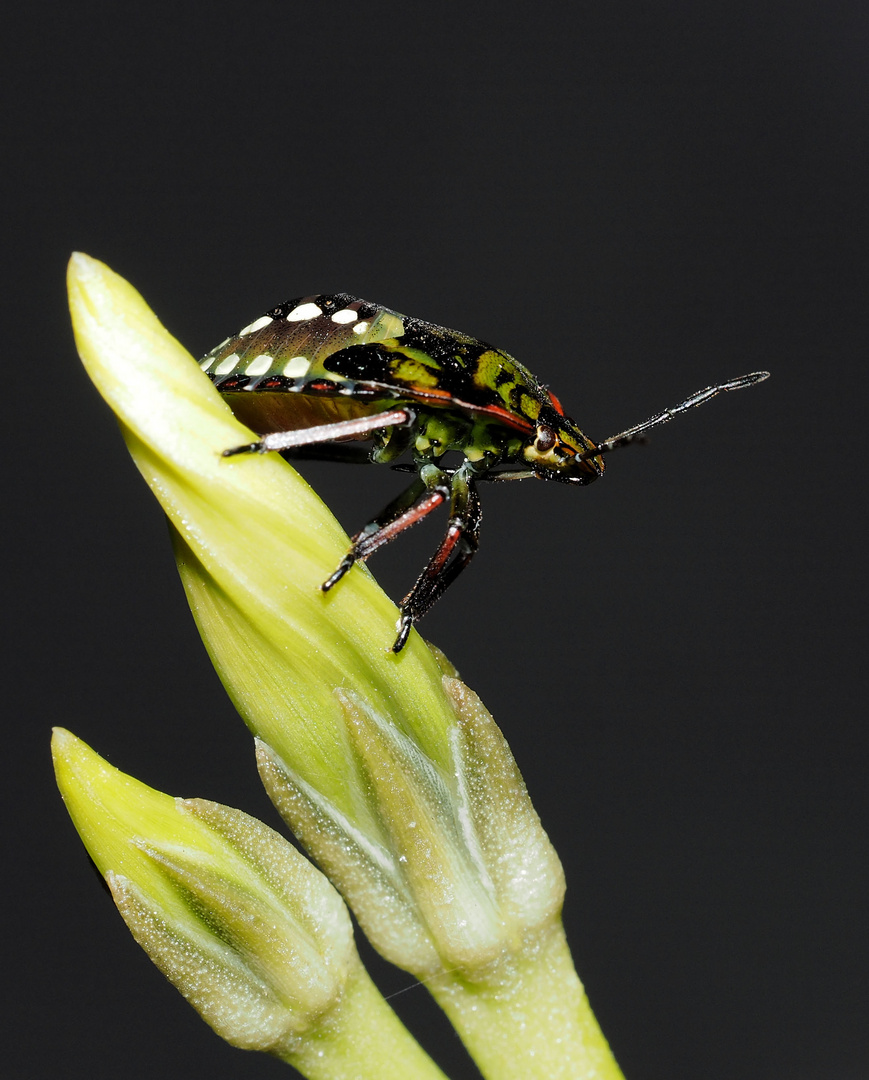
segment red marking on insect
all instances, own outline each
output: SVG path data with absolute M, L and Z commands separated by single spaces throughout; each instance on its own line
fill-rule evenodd
M 494 405 L 481 406 L 464 403 L 458 398 L 452 399 L 457 407 L 466 409 L 471 412 L 496 419 L 501 423 L 518 431 L 526 434 L 535 431 L 535 426 L 530 421 L 500 406 Z

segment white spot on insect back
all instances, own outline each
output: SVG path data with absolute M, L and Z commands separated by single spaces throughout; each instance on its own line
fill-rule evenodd
M 306 356 L 295 356 L 288 360 L 283 369 L 283 374 L 288 377 L 293 378 L 304 376 L 310 368 L 310 362 Z
M 311 319 L 321 315 L 322 311 L 319 306 L 312 302 L 308 302 L 297 306 L 286 317 L 287 321 L 296 322 Z
M 231 339 L 227 338 L 218 345 L 204 358 L 200 362 L 200 366 L 202 370 L 207 372 L 210 367 L 217 359 L 216 355 L 228 344 Z
M 273 320 L 271 316 L 264 315 L 254 321 L 240 331 L 238 336 L 245 336 L 262 329 L 269 325 Z
M 214 373 L 216 375 L 223 375 L 231 373 L 239 362 L 239 357 L 237 353 L 234 353 L 227 357 L 215 368 Z
M 339 324 L 344 324 L 354 322 L 359 318 L 358 312 L 348 308 L 344 308 L 334 313 L 331 317 L 332 321 Z
M 361 335 L 365 333 L 368 329 L 370 324 L 366 321 L 362 321 L 352 328 L 355 334 Z
M 261 354 L 251 361 L 245 369 L 245 374 L 250 375 L 261 375 L 268 371 L 273 362 L 272 357 L 267 354 Z

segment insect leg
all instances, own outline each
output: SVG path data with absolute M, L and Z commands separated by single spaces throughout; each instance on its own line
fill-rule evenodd
M 357 561 L 363 561 L 379 548 L 392 540 L 406 529 L 414 525 L 446 501 L 451 491 L 446 475 L 439 469 L 434 469 L 427 478 L 417 480 L 358 533 L 352 538 L 352 546 L 335 571 L 321 587 L 323 591 L 329 591 Z
M 481 515 L 481 505 L 474 481 L 461 468 L 453 474 L 451 486 L 451 513 L 447 532 L 435 553 L 400 606 L 401 615 L 398 626 L 398 635 L 392 649 L 396 654 L 404 647 L 413 624 L 427 612 L 466 567 L 478 550 Z
M 224 450 L 222 455 L 225 457 L 248 453 L 263 453 L 346 438 L 363 438 L 370 432 L 386 427 L 407 425 L 412 422 L 414 415 L 410 409 L 402 408 L 372 415 L 301 429 L 267 434 L 259 441 Z

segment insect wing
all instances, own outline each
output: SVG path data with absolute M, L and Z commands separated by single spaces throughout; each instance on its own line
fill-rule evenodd
M 488 417 L 494 423 L 527 433 L 533 431 L 543 408 L 561 410 L 529 370 L 512 357 L 471 336 L 413 318 L 344 293 L 315 295 L 291 300 L 267 312 L 211 351 L 200 364 L 223 394 L 239 391 L 294 392 L 365 397 L 402 398 Z
M 280 391 L 303 390 L 312 382 L 334 383 L 335 393 L 352 391 L 352 381 L 326 369 L 323 363 L 329 356 L 355 345 L 368 344 L 395 337 L 403 332 L 402 318 L 390 310 L 346 294 L 306 296 L 289 301 L 257 318 L 237 334 L 228 338 L 203 358 L 200 365 L 222 392 L 237 390 L 267 390 Z

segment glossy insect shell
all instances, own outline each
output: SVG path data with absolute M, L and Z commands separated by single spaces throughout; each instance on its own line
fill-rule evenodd
M 519 449 L 503 460 L 514 460 L 546 477 L 587 483 L 604 471 L 601 458 L 576 459 L 576 455 L 594 449 L 594 444 L 563 414 L 560 405 L 527 368 L 507 354 L 465 334 L 415 319 L 344 293 L 297 298 L 272 309 L 211 351 L 200 364 L 243 421 L 260 434 L 327 423 L 377 412 L 393 407 L 396 401 L 409 401 L 428 409 L 457 412 L 488 428 L 506 429 Z

